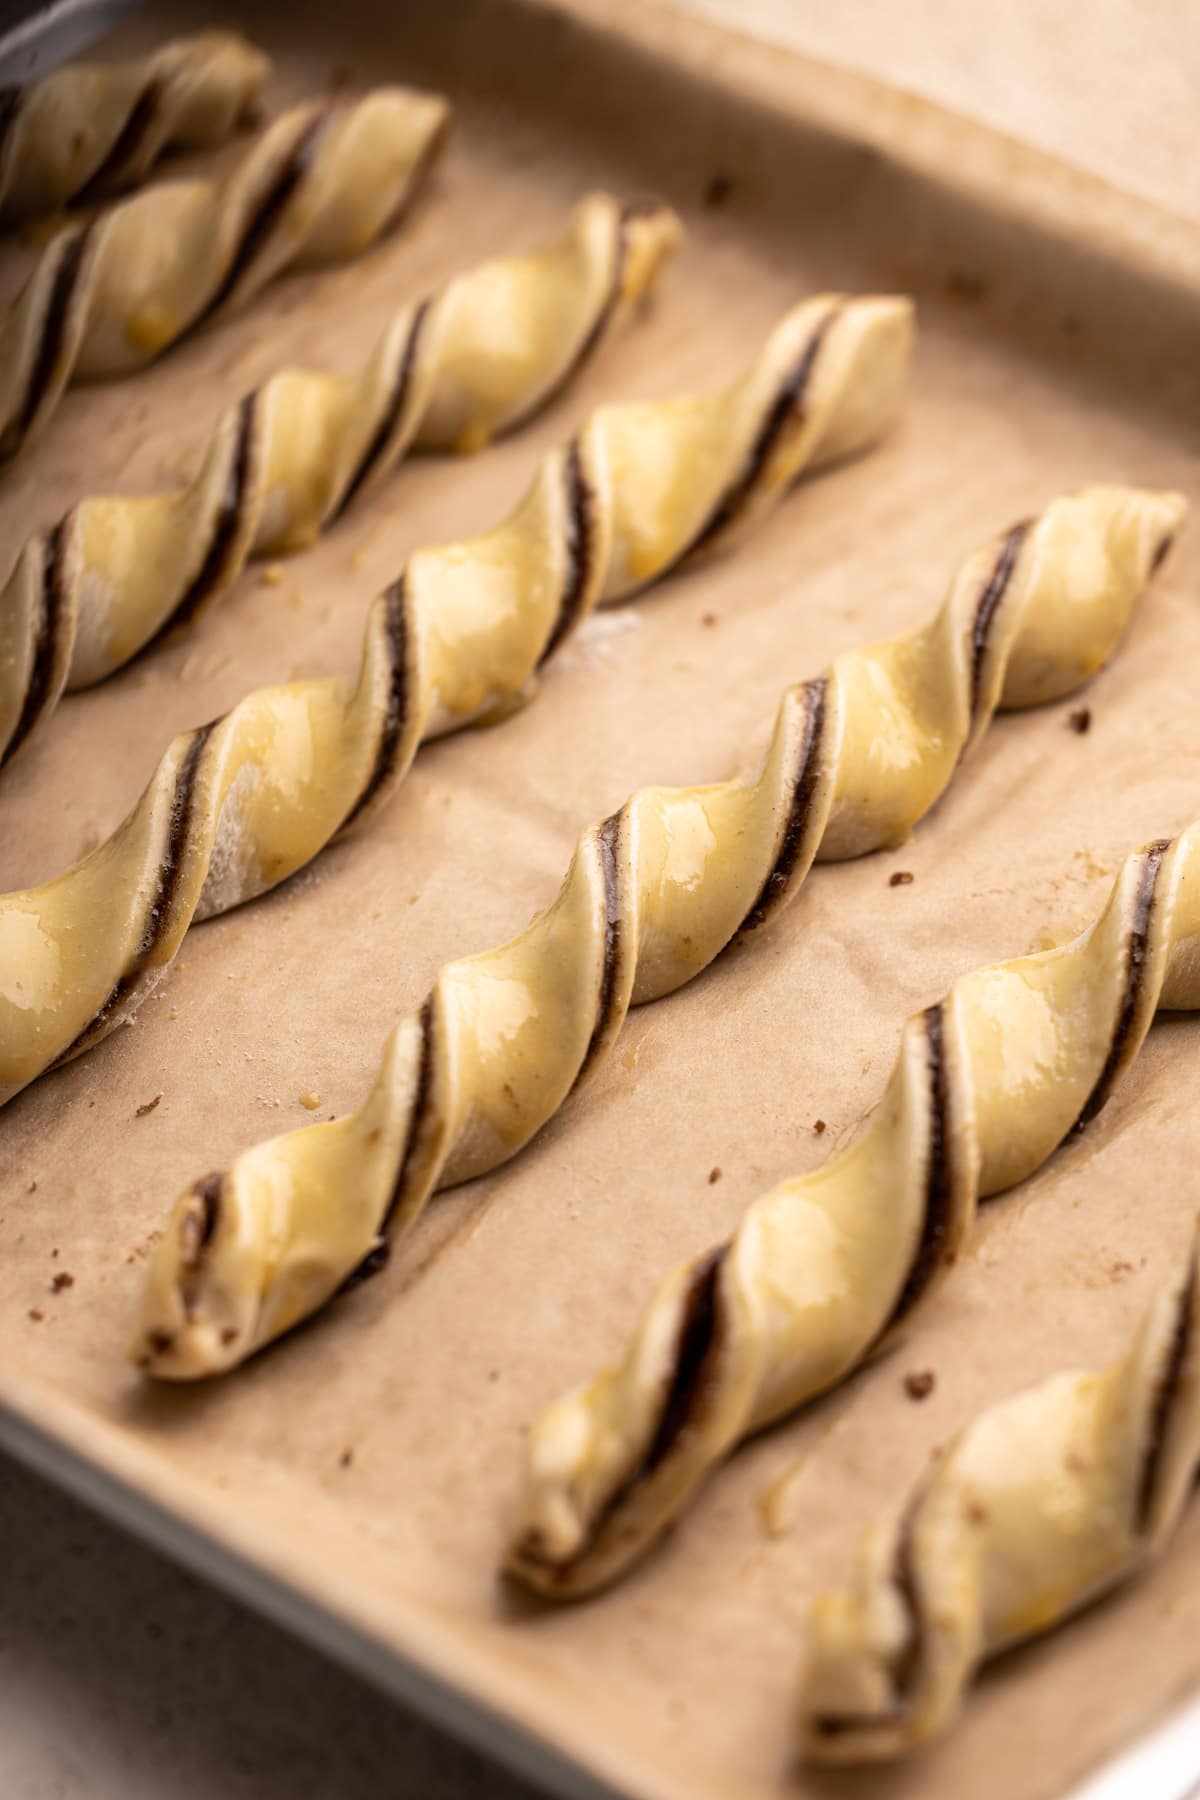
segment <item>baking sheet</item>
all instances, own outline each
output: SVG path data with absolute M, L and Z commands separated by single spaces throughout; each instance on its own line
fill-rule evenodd
M 515 500 L 537 455 L 603 397 L 667 394 L 733 371 L 794 296 L 820 286 L 904 287 L 918 295 L 922 335 L 913 405 L 903 430 L 875 456 L 806 485 L 738 552 L 604 618 L 555 662 L 536 705 L 502 727 L 428 748 L 387 813 L 276 895 L 193 932 L 170 981 L 130 1030 L 28 1092 L 0 1118 L 0 1391 L 11 1439 L 61 1472 L 84 1457 L 96 1499 L 121 1507 L 112 1476 L 137 1490 L 144 1525 L 177 1547 L 231 1551 L 260 1598 L 312 1625 L 314 1602 L 372 1671 L 511 1753 L 523 1732 L 616 1790 L 641 1795 L 1053 1795 L 1196 1684 L 1196 1514 L 1168 1564 L 1071 1630 L 998 1664 L 947 1745 L 894 1775 L 802 1777 L 791 1762 L 791 1718 L 808 1595 L 845 1569 L 859 1531 L 971 1411 L 1057 1367 L 1111 1354 L 1180 1243 L 1195 1206 L 1194 1021 L 1163 1022 L 1097 1124 L 1019 1193 L 986 1208 L 971 1255 L 907 1347 L 735 1458 L 656 1557 L 609 1596 L 557 1614 L 521 1603 L 496 1580 L 527 1424 L 544 1402 L 618 1349 L 663 1266 L 723 1233 L 764 1185 L 819 1161 L 882 1089 L 903 1017 L 970 966 L 1066 935 L 1091 915 L 1126 849 L 1187 822 L 1199 807 L 1197 551 L 1186 534 L 1113 667 L 1092 686 L 1090 734 L 1067 730 L 1068 705 L 998 722 L 945 801 L 901 852 L 818 871 L 789 915 L 676 997 L 633 1016 L 608 1066 L 511 1168 L 436 1201 L 387 1274 L 229 1382 L 189 1392 L 145 1390 L 121 1361 L 146 1246 L 178 1188 L 255 1138 L 306 1120 L 302 1092 L 338 1112 L 358 1100 L 386 1030 L 445 958 L 500 941 L 553 893 L 579 826 L 612 810 L 638 783 L 716 778 L 753 751 L 769 726 L 783 681 L 813 674 L 837 651 L 928 615 L 960 554 L 1058 491 L 1092 478 L 1196 488 L 1198 234 L 934 110 L 659 13 L 606 8 L 603 30 L 538 7 L 471 1 L 441 16 L 340 11 L 335 43 L 318 10 L 239 15 L 281 60 L 273 100 L 393 76 L 445 86 L 461 109 L 449 156 L 406 232 L 352 268 L 281 282 L 246 316 L 200 335 L 141 379 L 72 393 L 43 443 L 0 483 L 0 539 L 6 550 L 81 494 L 178 480 L 223 404 L 286 358 L 349 364 L 392 306 L 484 255 L 536 240 L 587 185 L 662 193 L 687 214 L 691 241 L 652 308 L 533 429 L 474 461 L 417 461 L 270 586 L 254 568 L 195 631 L 91 694 L 73 698 L 0 784 L 0 887 L 49 876 L 116 824 L 171 733 L 211 716 L 257 682 L 354 665 L 366 604 L 416 544 L 476 530 Z M 138 45 L 198 21 L 162 8 L 115 40 Z M 937 1371 L 935 1394 L 917 1407 L 901 1385 L 914 1366 Z

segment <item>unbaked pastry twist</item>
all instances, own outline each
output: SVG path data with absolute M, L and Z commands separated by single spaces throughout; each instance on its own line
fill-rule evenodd
M 110 64 L 74 63 L 28 86 L 0 88 L 0 221 L 6 224 L 56 210 L 144 180 L 160 156 L 169 148 L 199 149 L 222 143 L 251 112 L 271 67 L 267 58 L 238 34 L 212 31 L 166 44 L 150 54 Z
M 125 376 L 143 367 L 202 320 L 242 304 L 286 268 L 343 259 L 363 250 L 395 221 L 431 162 L 445 134 L 450 110 L 442 97 L 394 87 L 377 89 L 350 105 L 306 102 L 281 116 L 224 180 L 179 180 L 154 186 L 55 237 L 6 313 L 0 331 L 0 456 L 13 456 L 43 428 L 70 380 Z
M 838 1383 L 906 1328 L 959 1254 L 978 1202 L 1025 1179 L 1096 1114 L 1137 1051 L 1157 1008 L 1195 1008 L 1200 1000 L 1200 824 L 1173 842 L 1158 842 L 1128 859 L 1099 920 L 1066 946 L 969 973 L 941 1001 L 908 1020 L 891 1082 L 857 1141 L 813 1173 L 785 1182 L 751 1204 L 730 1241 L 667 1275 L 646 1310 L 623 1362 L 551 1406 L 532 1433 L 522 1519 L 510 1560 L 515 1573 L 550 1596 L 573 1597 L 608 1583 L 645 1552 L 709 1474 L 744 1439 Z
M 802 1689 L 801 1728 L 805 1752 L 814 1760 L 842 1763 L 894 1759 L 948 1728 L 982 1662 L 1010 1645 L 1046 1632 L 1136 1572 L 1170 1539 L 1193 1488 L 1200 1456 L 1200 1289 L 1195 1238 L 1176 1280 L 1154 1299 L 1125 1357 L 1100 1372 L 1064 1373 L 984 1412 L 937 1459 L 905 1505 L 868 1533 L 849 1589 L 820 1597 L 812 1609 L 809 1662 Z
M 217 722 L 175 739 L 132 812 L 113 836 L 69 872 L 42 887 L 0 897 L 0 1104 L 51 1065 L 91 1047 L 130 1014 L 171 962 L 190 923 L 227 910 L 283 881 L 395 789 L 422 740 L 511 709 L 541 665 L 597 601 L 625 598 L 693 553 L 726 537 L 777 501 L 803 466 L 824 462 L 875 439 L 900 404 L 909 358 L 912 314 L 905 300 L 825 298 L 792 309 L 743 377 L 711 397 L 602 408 L 567 449 L 549 452 L 512 516 L 479 538 L 415 552 L 399 579 L 371 606 L 357 685 L 329 678 L 256 691 Z M 60 580 L 52 539 L 45 571 L 48 591 Z
M 188 621 L 235 579 L 249 556 L 299 549 L 397 466 L 409 447 L 473 450 L 526 420 L 572 377 L 623 308 L 644 293 L 681 236 L 678 220 L 665 206 L 622 204 L 599 193 L 578 205 L 564 235 L 537 253 L 485 264 L 460 276 L 432 300 L 397 311 L 360 371 L 350 376 L 286 369 L 224 413 L 192 483 L 173 494 L 83 499 L 54 529 L 27 542 L 0 594 L 0 766 L 54 709 L 62 692 L 99 682 L 172 627 Z
M 357 1114 L 259 1144 L 183 1198 L 152 1263 L 137 1353 L 156 1374 L 184 1378 L 230 1367 L 328 1300 L 373 1251 L 411 1224 L 433 1191 L 495 1168 L 529 1141 L 611 1044 L 629 1008 L 672 993 L 796 894 L 816 854 L 838 858 L 897 841 L 949 782 L 963 749 L 999 705 L 1023 705 L 1071 690 L 1106 657 L 1129 617 L 1158 548 L 1180 516 L 1175 497 L 1093 489 L 970 558 L 933 622 L 892 642 L 840 657 L 827 676 L 788 690 L 763 759 L 731 780 L 702 788 L 642 790 L 602 826 L 584 832 L 559 896 L 522 934 L 502 948 L 443 968 L 422 1011 L 393 1030 L 373 1089 Z M 609 1476 L 609 1411 L 635 1451 L 656 1426 L 662 1356 L 678 1325 L 670 1299 L 650 1385 L 595 1411 L 602 1481 Z M 594 1403 L 585 1400 L 568 1415 L 570 1447 L 583 1443 Z

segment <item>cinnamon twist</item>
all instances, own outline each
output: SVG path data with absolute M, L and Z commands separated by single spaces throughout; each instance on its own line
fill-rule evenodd
M 416 552 L 397 582 L 372 604 L 357 685 L 323 679 L 256 691 L 221 720 L 175 739 L 130 815 L 111 838 L 65 875 L 41 887 L 0 897 L 0 1104 L 49 1067 L 90 1048 L 131 1013 L 171 962 L 190 923 L 227 910 L 283 881 L 396 789 L 422 740 L 510 708 L 542 664 L 597 601 L 624 598 L 694 552 L 730 535 L 779 499 L 801 468 L 860 447 L 878 435 L 899 405 L 910 348 L 910 308 L 900 300 L 823 298 L 789 312 L 743 377 L 714 396 L 602 409 L 567 449 L 550 452 L 512 516 L 480 538 Z M 51 537 L 46 553 L 46 592 L 63 582 L 62 543 Z
M 937 1459 L 902 1509 L 868 1533 L 848 1589 L 819 1598 L 812 1610 L 809 1663 L 802 1691 L 800 1730 L 810 1759 L 842 1763 L 891 1759 L 916 1748 L 950 1726 L 982 1661 L 1017 1642 L 1041 1635 L 1141 1569 L 1170 1539 L 1194 1487 L 1200 1455 L 1200 1287 L 1195 1239 L 1173 1284 L 1153 1301 L 1126 1355 L 1101 1372 L 1064 1373 L 984 1412 Z
M 171 494 L 84 499 L 53 530 L 28 541 L 0 595 L 0 767 L 54 709 L 63 691 L 101 681 L 168 630 L 190 621 L 235 579 L 249 557 L 298 549 L 395 468 L 410 447 L 473 450 L 529 418 L 570 380 L 623 310 L 645 292 L 680 238 L 679 222 L 665 206 L 627 205 L 597 193 L 577 206 L 564 236 L 535 254 L 487 263 L 461 276 L 433 299 L 397 312 L 357 375 L 285 369 L 227 411 L 217 425 L 200 468 L 188 486 Z
M 856 1143 L 810 1175 L 785 1182 L 752 1204 L 729 1243 L 676 1269 L 659 1285 L 624 1361 L 551 1407 L 532 1434 L 523 1517 L 512 1554 L 513 1571 L 549 1596 L 577 1596 L 611 1580 L 646 1551 L 713 1469 L 745 1438 L 834 1386 L 907 1328 L 958 1255 L 980 1199 L 1024 1180 L 1095 1116 L 1138 1050 L 1157 1008 L 1200 1006 L 1200 828 L 1199 824 L 1173 842 L 1157 842 L 1128 859 L 1100 919 L 1067 946 L 971 973 L 955 983 L 944 1000 L 908 1020 L 891 1082 Z
M 6 311 L 0 336 L 0 456 L 13 456 L 44 427 L 69 382 L 83 378 L 125 376 L 145 366 L 201 321 L 243 304 L 286 268 L 343 259 L 363 250 L 394 222 L 430 165 L 445 134 L 450 111 L 443 98 L 400 88 L 380 88 L 346 107 L 310 101 L 282 115 L 223 180 L 181 180 L 157 185 L 58 235 L 46 249 L 27 283 Z
M 202 149 L 221 143 L 249 116 L 270 70 L 269 60 L 239 34 L 213 31 L 166 44 L 153 53 L 113 64 L 74 63 L 27 87 L 0 88 L 0 223 L 9 224 L 143 182 L 158 159 L 170 148 Z
M 611 1046 L 628 1009 L 671 993 L 794 898 L 815 856 L 842 857 L 897 840 L 949 782 L 962 750 L 1000 705 L 1019 706 L 1070 691 L 1107 655 L 1125 625 L 1160 545 L 1182 510 L 1174 496 L 1092 489 L 969 559 L 936 619 L 905 637 L 839 658 L 825 677 L 789 689 L 763 759 L 731 780 L 702 788 L 642 790 L 605 823 L 584 832 L 557 900 L 509 945 L 443 968 L 422 1010 L 392 1031 L 374 1087 L 356 1114 L 259 1144 L 184 1195 L 153 1259 L 135 1354 L 155 1374 L 181 1379 L 229 1368 L 315 1310 L 411 1224 L 433 1192 L 495 1168 L 528 1142 Z M 693 1374 L 705 1403 L 717 1390 L 696 1371 L 691 1347 L 718 1302 L 713 1274 L 686 1271 L 660 1298 L 632 1368 L 566 1405 L 536 1439 L 530 1556 L 549 1543 L 557 1580 L 562 1548 L 608 1553 L 609 1537 L 588 1535 L 636 1466 L 676 1417 L 671 1355 Z M 738 1347 L 730 1400 L 719 1396 L 720 1423 L 748 1391 L 743 1373 L 762 1346 Z M 694 1453 L 689 1414 L 680 1413 L 676 1464 Z M 900 1242 L 918 1223 L 900 1208 L 889 1221 Z

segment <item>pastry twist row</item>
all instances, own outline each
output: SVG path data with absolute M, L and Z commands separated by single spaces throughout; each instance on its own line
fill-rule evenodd
M 573 1597 L 610 1581 L 645 1551 L 740 1441 L 842 1381 L 908 1325 L 962 1249 L 978 1202 L 1025 1179 L 1096 1114 L 1139 1048 L 1156 1009 L 1200 1006 L 1200 829 L 1198 824 L 1172 843 L 1158 842 L 1128 859 L 1099 920 L 1064 947 L 975 971 L 956 982 L 943 1001 L 908 1020 L 889 1087 L 857 1141 L 813 1173 L 785 1182 L 750 1205 L 731 1241 L 669 1273 L 645 1311 L 624 1361 L 550 1407 L 532 1433 L 522 1516 L 510 1560 L 515 1573 L 550 1596 Z
M 128 375 L 147 364 L 203 319 L 242 304 L 287 267 L 346 258 L 361 251 L 393 223 L 429 166 L 446 132 L 450 108 L 439 96 L 398 88 L 381 88 L 346 106 L 310 101 L 282 115 L 224 180 L 179 180 L 152 187 L 54 238 L 4 317 L 0 335 L 0 456 L 13 456 L 44 427 L 70 380 Z
M 0 89 L 0 222 L 7 224 L 89 200 L 95 195 L 140 183 L 168 147 L 199 149 L 220 143 L 250 114 L 270 70 L 269 60 L 238 34 L 213 31 L 166 44 L 153 53 L 111 64 L 74 63 L 28 86 Z
M 890 1759 L 913 1749 L 948 1728 L 981 1662 L 1005 1648 L 1046 1631 L 1137 1571 L 1169 1540 L 1191 1494 L 1200 1460 L 1200 1287 L 1195 1240 L 1175 1280 L 1154 1300 L 1126 1355 L 1101 1372 L 1065 1373 L 987 1410 L 948 1446 L 901 1509 L 868 1533 L 849 1589 L 821 1597 L 812 1609 L 809 1663 L 802 1691 L 801 1726 L 805 1750 L 815 1761 L 842 1762 Z
M 740 529 L 778 500 L 802 467 L 829 460 L 874 439 L 895 414 L 904 387 L 911 337 L 910 307 L 901 300 L 827 297 L 793 308 L 742 377 L 713 396 L 601 409 L 569 447 L 546 455 L 527 495 L 504 523 L 476 539 L 417 551 L 396 583 L 372 604 L 357 684 L 329 678 L 256 691 L 216 722 L 174 740 L 133 810 L 114 835 L 68 873 L 40 887 L 0 897 L 0 1103 L 52 1065 L 91 1047 L 129 1015 L 174 958 L 189 923 L 227 910 L 283 881 L 396 788 L 422 740 L 494 714 L 523 693 L 538 668 L 597 601 L 624 598 L 695 552 Z M 47 563 L 61 553 L 52 538 Z
M 626 206 L 600 193 L 579 204 L 563 237 L 535 254 L 487 263 L 459 277 L 432 300 L 396 312 L 360 371 L 350 376 L 286 369 L 224 413 L 194 480 L 174 494 L 83 499 L 53 530 L 28 541 L 0 593 L 0 766 L 55 708 L 62 691 L 99 682 L 170 628 L 188 621 L 235 579 L 249 556 L 299 549 L 395 467 L 410 447 L 471 450 L 524 421 L 566 383 L 596 346 L 621 309 L 644 293 L 681 236 L 674 213 L 655 205 Z
M 826 676 L 788 690 L 763 759 L 733 779 L 703 788 L 642 790 L 604 824 L 584 832 L 557 900 L 507 946 L 443 968 L 422 1010 L 392 1031 L 374 1087 L 356 1114 L 260 1143 L 183 1197 L 152 1262 L 136 1354 L 154 1373 L 178 1379 L 229 1368 L 324 1304 L 366 1260 L 413 1222 L 432 1192 L 496 1167 L 529 1141 L 611 1045 L 628 1009 L 674 991 L 795 896 L 815 856 L 838 859 L 899 840 L 949 782 L 963 750 L 1001 705 L 1020 706 L 1071 691 L 1114 647 L 1179 506 L 1173 498 L 1122 490 L 1088 490 L 969 559 L 933 622 L 892 642 L 841 656 Z M 588 1533 L 675 1406 L 665 1374 L 677 1345 L 681 1364 L 712 1289 L 707 1272 L 687 1271 L 663 1292 L 632 1367 L 560 1410 L 538 1436 L 528 1557 L 566 1552 L 609 1554 L 609 1538 Z M 714 1435 L 745 1396 L 762 1346 L 731 1337 L 731 1325 L 721 1339 L 734 1393 L 720 1399 Z M 744 1316 L 736 1255 L 727 1279 L 739 1322 Z M 692 1455 L 695 1433 L 685 1431 L 675 1459 Z M 909 1213 L 892 1220 L 906 1250 Z

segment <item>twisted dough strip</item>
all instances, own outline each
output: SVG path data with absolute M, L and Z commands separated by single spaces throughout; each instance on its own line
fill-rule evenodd
M 897 840 L 948 783 L 963 748 L 1001 705 L 1022 705 L 1070 690 L 1107 655 L 1128 618 L 1164 532 L 1179 518 L 1174 498 L 1094 489 L 1077 500 L 1057 502 L 1040 520 L 969 559 L 934 622 L 891 643 L 841 657 L 826 677 L 789 689 L 762 761 L 729 781 L 701 789 L 644 789 L 603 825 L 584 832 L 558 898 L 525 932 L 498 950 L 444 967 L 424 1008 L 392 1031 L 374 1087 L 357 1114 L 258 1145 L 184 1196 L 152 1262 L 137 1353 L 156 1375 L 189 1377 L 230 1367 L 327 1301 L 380 1243 L 408 1227 L 432 1192 L 496 1167 L 528 1142 L 613 1041 L 628 1008 L 674 991 L 795 895 L 815 855 L 838 858 Z M 652 1330 L 658 1350 L 652 1381 L 629 1402 L 619 1389 L 612 1425 L 605 1400 L 576 1402 L 563 1430 L 549 1433 L 551 1482 L 566 1447 L 580 1447 L 595 1411 L 600 1456 L 627 1443 L 636 1455 L 657 1426 L 664 1395 L 659 1364 L 679 1333 L 675 1315 Z M 606 1460 L 597 1466 L 602 1495 L 618 1477 Z M 547 1480 L 542 1451 L 535 1514 Z M 550 1494 L 550 1518 L 571 1506 Z
M 103 679 L 169 628 L 191 619 L 236 577 L 248 557 L 306 546 L 361 493 L 392 471 L 410 447 L 475 449 L 528 418 L 571 378 L 621 310 L 646 290 L 681 235 L 674 213 L 655 205 L 624 206 L 607 195 L 592 195 L 577 206 L 565 235 L 536 254 L 486 264 L 457 278 L 436 298 L 395 314 L 360 372 L 352 377 L 286 369 L 224 414 L 193 482 L 171 495 L 84 499 L 51 531 L 27 542 L 0 596 L 0 766 L 53 710 L 64 688 L 80 688 Z
M 895 1517 L 877 1525 L 864 1542 L 850 1589 L 819 1598 L 812 1612 L 810 1660 L 801 1702 L 803 1746 L 813 1760 L 843 1762 L 887 1759 L 908 1752 L 947 1728 L 980 1664 L 1002 1649 L 1046 1631 L 1137 1571 L 1170 1539 L 1190 1495 L 1200 1459 L 1200 1289 L 1195 1238 L 1177 1280 L 1154 1300 L 1125 1357 L 1100 1372 L 1062 1374 L 984 1412 L 950 1445 Z
M 55 237 L 5 316 L 0 334 L 0 456 L 12 456 L 42 429 L 71 379 L 124 376 L 146 365 L 201 320 L 243 303 L 289 266 L 343 259 L 362 250 L 393 223 L 434 158 L 446 131 L 450 109 L 443 98 L 400 88 L 380 88 L 344 108 L 310 101 L 282 115 L 225 179 L 179 180 L 154 187 Z
M 602 409 L 567 449 L 550 452 L 511 518 L 479 538 L 414 553 L 399 580 L 371 607 L 357 685 L 330 679 L 256 691 L 219 721 L 174 740 L 133 811 L 110 839 L 72 870 L 39 888 L 0 897 L 0 1104 L 52 1064 L 87 1050 L 127 1017 L 171 962 L 190 923 L 227 910 L 284 880 L 395 789 L 422 741 L 510 707 L 536 671 L 597 600 L 623 598 L 692 553 L 737 530 L 778 500 L 802 466 L 841 455 L 876 438 L 899 404 L 909 357 L 912 316 L 904 300 L 824 298 L 792 309 L 742 378 L 711 397 Z
M 198 149 L 221 143 L 250 112 L 269 73 L 269 60 L 238 34 L 214 31 L 171 42 L 151 54 L 108 65 L 78 63 L 54 72 L 29 87 L 0 88 L 0 220 L 6 224 L 87 200 L 107 190 L 139 184 L 162 154 L 171 146 Z
M 515 1573 L 551 1596 L 576 1596 L 608 1582 L 648 1549 L 708 1474 L 744 1439 L 839 1382 L 904 1329 L 961 1250 L 977 1202 L 1026 1178 L 1097 1112 L 1138 1049 L 1157 1008 L 1200 1006 L 1200 825 L 1173 843 L 1157 843 L 1129 858 L 1100 920 L 1065 947 L 974 972 L 956 982 L 944 1001 L 909 1019 L 889 1088 L 858 1141 L 813 1174 L 784 1183 L 752 1204 L 730 1242 L 672 1272 L 657 1289 L 623 1363 L 549 1408 L 532 1436 L 523 1519 L 511 1557 Z

